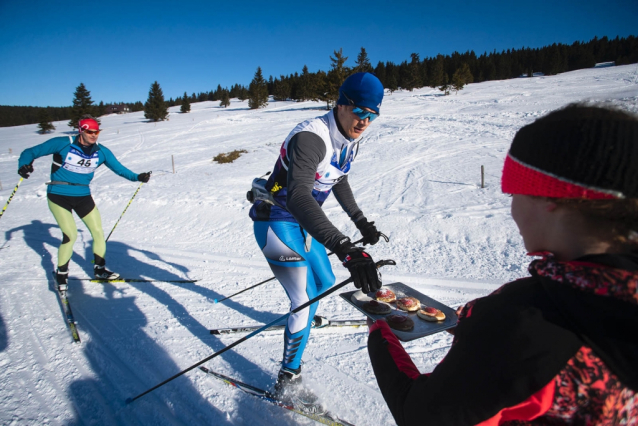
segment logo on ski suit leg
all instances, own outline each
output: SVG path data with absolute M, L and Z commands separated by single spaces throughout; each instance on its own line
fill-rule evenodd
M 284 262 L 295 262 L 303 260 L 301 257 L 297 256 L 283 256 L 283 255 L 279 257 L 279 261 Z

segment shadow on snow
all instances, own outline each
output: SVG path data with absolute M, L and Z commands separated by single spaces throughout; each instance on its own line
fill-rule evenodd
M 84 338 L 83 349 L 94 376 L 73 381 L 68 390 L 76 418 L 71 424 L 172 424 L 176 421 L 184 421 L 190 424 L 232 424 L 232 419 L 205 399 L 185 376 L 200 374 L 192 371 L 170 382 L 127 406 L 123 402 L 147 390 L 203 358 L 190 360 L 183 366 L 178 366 L 173 359 L 144 329 L 148 324 L 147 317 L 135 303 L 136 296 L 127 296 L 120 287 L 129 285 L 155 299 L 171 313 L 172 319 L 176 320 L 196 338 L 212 349 L 209 355 L 226 347 L 217 336 L 210 335 L 209 328 L 193 317 L 186 307 L 176 301 L 169 292 L 151 283 L 97 283 L 70 281 L 69 296 L 80 333 Z M 173 269 L 185 275 L 190 271 L 186 267 L 165 261 L 155 253 L 110 240 L 107 244 L 107 266 L 112 265 L 127 278 L 144 278 L 162 280 L 183 279 L 168 269 Z M 50 253 L 50 246 L 57 248 L 62 240 L 51 235 L 51 229 L 60 229 L 55 225 L 33 219 L 32 223 L 6 231 L 7 241 L 14 233 L 22 232 L 27 245 L 41 257 L 41 265 L 47 276 L 50 292 L 56 292 L 52 273 L 57 263 Z M 237 379 L 266 387 L 271 385 L 274 372 L 265 372 L 256 364 L 234 351 L 229 351 L 222 356 L 238 372 Z M 269 322 L 280 316 L 274 313 L 259 311 L 229 300 L 224 303 L 227 308 L 236 309 L 260 323 Z M 196 283 L 170 283 L 181 290 L 191 291 L 212 300 L 219 299 L 224 296 Z M 82 266 L 87 276 L 92 276 L 93 266 L 89 259 L 93 258 L 91 244 L 85 243 L 85 258 L 73 252 L 72 261 Z M 0 316 L 0 352 L 8 343 L 3 321 Z M 95 296 L 85 293 L 85 286 L 103 286 L 103 294 Z M 133 252 L 145 256 L 150 262 L 141 261 L 132 256 Z M 243 400 L 252 400 L 250 396 L 232 395 Z M 78 241 L 83 241 L 81 234 L 86 230 L 78 229 Z M 64 318 L 60 305 L 60 321 Z

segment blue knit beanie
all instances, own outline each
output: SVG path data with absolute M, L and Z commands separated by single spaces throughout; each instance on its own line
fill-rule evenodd
M 374 74 L 363 72 L 350 75 L 343 83 L 339 90 L 339 98 L 336 105 L 351 105 L 347 98 L 353 101 L 356 106 L 369 108 L 378 114 L 382 101 L 384 93 L 384 89 L 380 80 Z

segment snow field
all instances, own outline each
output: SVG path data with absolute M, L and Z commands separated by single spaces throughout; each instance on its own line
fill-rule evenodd
M 172 107 L 169 122 L 147 123 L 142 112 L 103 117 L 99 142 L 110 148 L 122 164 L 137 173 L 153 170 L 151 181 L 143 185 L 107 243 L 107 265 L 127 278 L 172 279 L 200 279 L 194 284 L 164 283 L 100 284 L 71 280 L 69 295 L 83 343 L 73 345 L 49 276 L 55 266 L 61 234 L 46 204 L 46 182 L 49 178 L 50 156 L 35 160 L 33 176 L 24 180 L 0 222 L 0 423 L 11 425 L 200 425 L 276 425 L 313 424 L 309 420 L 258 400 L 194 370 L 127 406 L 123 402 L 239 339 L 242 335 L 210 336 L 208 329 L 267 323 L 289 311 L 288 299 L 276 280 L 219 304 L 213 302 L 273 276 L 254 240 L 245 194 L 253 178 L 272 170 L 282 140 L 298 122 L 325 113 L 322 102 L 271 102 L 266 109 L 250 111 L 246 102 L 233 101 L 228 109 L 219 108 L 217 102 L 194 103 L 190 114 L 179 114 L 179 107 Z M 430 88 L 386 94 L 380 116 L 366 131 L 349 179 L 360 208 L 391 239 L 368 249 L 375 259 L 395 259 L 398 266 L 383 268 L 384 283 L 402 282 L 454 308 L 491 292 L 503 283 L 527 274 L 528 258 L 509 212 L 509 198 L 500 192 L 500 171 L 512 137 L 519 128 L 550 111 L 573 101 L 593 101 L 613 104 L 638 113 L 638 88 L 635 65 L 575 71 L 559 75 L 472 84 L 450 97 Z M 304 356 L 304 378 L 337 414 L 358 425 L 394 424 L 378 388 L 367 357 L 367 331 L 364 327 L 313 331 Z M 271 387 L 281 359 L 283 331 L 266 331 L 205 365 L 211 369 L 260 387 Z M 19 178 L 16 172 L 20 152 L 51 137 L 71 134 L 65 122 L 55 122 L 56 132 L 44 136 L 36 133 L 36 125 L 0 128 L 0 203 L 4 206 Z M 93 180 L 92 190 L 107 236 L 140 184 L 124 180 L 102 166 Z M 404 344 L 422 372 L 430 372 L 447 353 L 452 336 L 441 333 Z M 78 218 L 79 233 L 70 267 L 72 278 L 92 275 L 91 235 Z M 318 313 L 332 319 L 362 318 L 336 294 L 321 302 Z M 331 196 L 323 207 L 334 224 L 346 234 L 358 238 L 356 229 Z M 213 156 L 238 149 L 249 151 L 231 164 L 214 164 Z M 331 256 L 338 283 L 349 277 L 346 270 Z M 485 188 L 480 188 L 480 166 L 485 166 Z

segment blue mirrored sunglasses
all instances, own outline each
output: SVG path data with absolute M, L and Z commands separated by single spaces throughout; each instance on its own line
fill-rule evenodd
M 355 107 L 352 112 L 358 116 L 361 120 L 365 120 L 368 117 L 370 122 L 376 119 L 379 115 L 379 114 L 369 111 L 363 110 L 363 109 L 359 107 Z
M 354 107 L 352 112 L 358 116 L 361 120 L 365 120 L 368 117 L 370 122 L 376 119 L 379 115 L 378 113 L 373 112 L 364 110 L 364 109 L 355 105 L 354 101 L 349 98 L 345 93 L 346 92 L 341 92 L 344 96 L 353 107 L 354 105 Z

